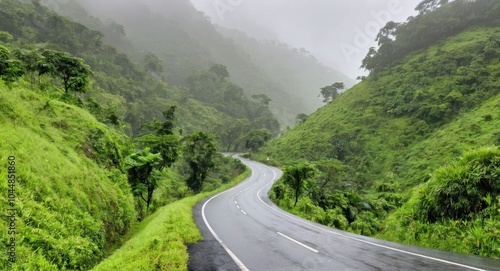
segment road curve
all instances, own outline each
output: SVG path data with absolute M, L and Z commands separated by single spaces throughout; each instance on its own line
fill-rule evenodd
M 245 159 L 241 159 L 252 171 L 252 176 L 236 187 L 200 203 L 199 207 L 194 209 L 197 225 L 206 229 L 203 233 L 206 239 L 215 238 L 218 242 L 213 241 L 212 246 L 222 246 L 238 266 L 233 269 L 257 271 L 330 270 L 404 270 L 429 271 L 442 270 L 446 271 L 461 270 L 500 270 L 500 260 L 489 259 L 403 245 L 379 240 L 332 229 L 297 217 L 281 210 L 268 199 L 267 194 L 273 182 L 281 176 L 281 170 Z M 231 269 L 214 269 L 210 270 L 233 270 Z

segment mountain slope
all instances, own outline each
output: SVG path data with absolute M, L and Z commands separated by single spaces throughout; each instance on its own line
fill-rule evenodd
M 500 194 L 497 189 L 498 179 L 493 178 L 489 194 L 484 194 L 480 182 L 471 181 L 474 175 L 486 180 L 497 173 L 496 152 L 500 143 L 498 125 L 499 118 L 498 104 L 500 97 L 500 26 L 494 14 L 500 10 L 500 6 L 497 1 L 482 0 L 478 1 L 455 1 L 425 12 L 407 23 L 413 27 L 422 27 L 423 40 L 434 33 L 425 31 L 426 26 L 438 24 L 446 29 L 447 25 L 440 24 L 445 17 L 435 22 L 436 14 L 456 16 L 456 9 L 467 15 L 461 33 L 445 33 L 432 44 L 424 44 L 398 60 L 390 62 L 377 60 L 369 54 L 366 60 L 378 67 L 364 80 L 315 113 L 282 137 L 269 143 L 260 154 L 260 158 L 291 165 L 298 159 L 310 160 L 320 171 L 317 176 L 304 184 L 307 191 L 294 208 L 290 188 L 283 181 L 277 182 L 270 195 L 281 207 L 308 218 L 335 227 L 368 235 L 376 235 L 396 241 L 499 258 L 498 230 L 500 218 L 499 206 Z M 435 213 L 419 214 L 419 209 L 446 210 L 446 208 L 428 206 L 447 200 L 447 196 L 439 193 L 459 193 L 451 199 L 453 208 L 464 208 L 453 215 L 444 215 L 435 220 Z M 387 45 L 379 48 L 381 55 L 386 54 L 391 41 L 385 41 Z M 470 163 L 478 163 L 477 172 L 465 167 Z M 462 185 L 467 185 L 467 194 L 457 192 Z M 479 7 L 488 10 L 480 16 L 475 13 Z M 473 207 L 471 201 L 478 194 L 478 204 Z M 472 172 L 468 175 L 454 175 L 468 170 Z M 465 162 L 453 162 L 461 157 Z M 486 146 L 494 146 L 488 149 L 479 149 Z M 456 21 L 450 19 L 450 24 L 454 25 Z M 401 30 L 408 26 L 402 23 Z M 452 166 L 440 168 L 448 164 Z
M 247 96 L 265 94 L 273 100 L 271 108 L 274 114 L 287 124 L 294 123 L 296 114 L 313 112 L 319 105 L 317 95 L 319 93 L 317 77 L 313 76 L 304 76 L 301 71 L 308 70 L 308 74 L 319 73 L 327 81 L 323 76 L 332 75 L 327 84 L 337 81 L 348 81 L 348 78 L 306 58 L 295 58 L 294 65 L 303 69 L 286 68 L 287 63 L 280 63 L 285 59 L 278 54 L 291 55 L 288 48 L 270 47 L 261 47 L 264 51 L 258 50 L 249 51 L 247 46 L 240 46 L 239 42 L 235 42 L 220 34 L 204 15 L 199 12 L 187 1 L 164 1 L 150 0 L 141 2 L 121 1 L 103 1 L 81 0 L 80 3 L 94 15 L 105 20 L 109 18 L 123 26 L 127 38 L 139 51 L 152 52 L 162 59 L 165 69 L 163 74 L 169 83 L 176 86 L 185 84 L 185 79 L 195 72 L 208 69 L 212 64 L 222 64 L 227 66 L 235 83 L 241 85 Z M 65 7 L 69 4 L 61 4 L 61 11 L 71 16 L 90 27 L 91 21 Z M 271 67 L 277 67 L 276 71 L 270 72 L 269 61 L 278 61 Z M 112 45 L 121 48 L 118 41 Z M 289 72 L 290 76 L 281 76 Z
M 51 270 L 86 270 L 98 263 L 104 257 L 104 252 L 120 238 L 129 228 L 136 217 L 134 202 L 126 176 L 120 171 L 122 166 L 114 161 L 121 161 L 121 152 L 123 148 L 123 137 L 99 122 L 85 110 L 40 95 L 22 86 L 10 88 L 0 81 L 0 159 L 5 166 L 9 156 L 14 156 L 16 161 L 17 181 L 15 189 L 16 227 L 17 266 L 22 269 Z M 0 255 L 2 269 L 7 270 L 7 253 Z M 2 244 L 9 244 L 10 235 L 2 230 Z M 7 181 L 7 171 L 4 165 L 0 171 L 0 177 Z M 0 224 L 1 229 L 8 228 L 7 220 L 1 219 Z M 1 191 L 7 191 L 7 182 L 1 182 Z M 0 204 L 7 207 L 7 197 L 2 197 Z
M 0 162 L 0 177 L 6 181 L 0 183 L 0 189 L 5 196 L 0 201 L 3 206 L 9 206 L 9 218 L 0 219 L 0 240 L 10 252 L 0 255 L 0 270 L 89 270 L 124 242 L 125 234 L 132 234 L 131 227 L 161 206 L 192 194 L 185 182 L 190 173 L 185 154 L 170 160 L 177 164 L 156 171 L 149 178 L 141 174 L 141 181 L 149 181 L 148 200 L 144 199 L 145 184 L 137 185 L 131 177 L 132 159 L 137 156 L 138 149 L 150 154 L 146 160 L 160 155 L 149 153 L 148 142 L 138 142 L 124 134 L 127 119 L 135 129 L 150 121 L 153 115 L 178 101 L 184 130 L 176 128 L 175 133 L 198 131 L 225 121 L 234 121 L 233 117 L 212 105 L 195 99 L 185 89 L 171 88 L 133 63 L 128 57 L 102 42 L 102 34 L 58 15 L 36 1 L 0 1 Z M 206 176 L 201 188 L 203 192 L 215 189 L 231 180 L 246 169 L 234 159 L 225 158 L 213 150 L 209 162 L 213 168 Z M 178 260 L 180 265 L 186 266 L 185 238 L 164 238 L 167 243 L 174 239 L 181 252 L 168 253 L 164 261 Z M 235 95 L 234 99 L 253 110 L 257 108 L 261 114 L 268 114 L 266 120 L 276 121 L 265 108 L 241 95 Z M 217 78 L 217 84 L 238 94 L 242 92 L 236 85 L 208 71 L 208 78 Z M 186 227 L 172 223 L 170 227 L 183 233 L 196 234 L 197 230 L 193 222 Z M 190 207 L 185 205 L 187 211 L 177 214 L 189 223 Z M 168 146 L 180 152 L 180 142 L 176 146 L 177 134 L 170 137 L 174 143 Z M 207 136 L 207 145 L 216 145 L 211 136 Z M 143 266 L 151 267 L 156 263 L 147 261 Z M 168 124 L 171 130 L 175 125 L 173 121 Z M 251 111 L 258 118 L 264 116 Z M 161 270 L 169 270 L 168 264 Z M 156 232 L 149 237 L 156 238 Z
M 110 119 L 116 120 L 112 125 L 125 126 L 129 135 L 138 136 L 142 125 L 153 118 L 161 119 L 163 111 L 173 105 L 177 105 L 179 113 L 178 126 L 187 133 L 203 130 L 209 130 L 217 135 L 221 135 L 223 131 L 214 129 L 217 125 L 234 122 L 239 119 L 247 121 L 249 130 L 257 129 L 267 129 L 276 135 L 279 131 L 279 125 L 267 106 L 261 104 L 242 94 L 244 90 L 226 77 L 218 79 L 215 73 L 207 69 L 192 74 L 196 84 L 204 89 L 205 96 L 224 96 L 225 100 L 205 100 L 193 90 L 186 87 L 171 87 L 156 72 L 136 63 L 134 59 L 141 61 L 150 54 L 138 51 L 127 42 L 123 36 L 116 37 L 119 27 L 116 23 L 102 24 L 95 17 L 91 24 L 103 29 L 111 36 L 108 41 L 100 31 L 90 29 L 67 18 L 61 16 L 35 1 L 31 3 L 24 3 L 20 1 L 2 1 L 1 6 L 0 29 L 12 34 L 15 43 L 24 44 L 34 44 L 25 49 L 34 50 L 52 49 L 68 52 L 83 59 L 93 71 L 94 87 L 81 99 L 75 99 L 76 103 L 92 112 L 101 122 L 110 123 Z M 105 43 L 117 38 L 129 55 Z M 78 5 L 74 2 L 68 2 L 72 10 L 78 10 Z M 248 130 L 240 130 L 236 137 L 243 136 Z M 79 15 L 89 16 L 84 10 Z
M 420 142 L 432 136 L 445 124 L 475 108 L 489 98 L 498 94 L 500 85 L 498 78 L 500 70 L 498 57 L 485 57 L 484 48 L 492 39 L 496 44 L 500 40 L 499 27 L 472 29 L 435 46 L 424 52 L 410 55 L 399 65 L 370 77 L 341 95 L 335 101 L 321 109 L 287 134 L 267 146 L 263 153 L 281 161 L 302 158 L 310 160 L 317 160 L 333 158 L 357 166 L 369 166 L 364 172 L 371 174 L 371 180 L 383 178 L 389 171 L 404 178 L 408 184 L 417 184 L 426 173 L 411 176 L 413 172 L 402 171 L 401 165 L 407 158 L 407 151 Z M 460 65 L 453 67 L 452 76 L 441 67 L 449 64 L 450 58 Z M 471 74 L 467 71 L 473 67 L 477 71 L 484 68 L 482 74 Z M 483 145 L 496 144 L 491 134 L 490 140 L 483 143 Z M 487 121 L 475 124 L 488 126 L 492 123 Z M 352 146 L 339 146 L 347 142 Z M 456 149 L 454 156 L 462 152 Z M 362 158 L 367 161 L 355 161 Z M 344 150 L 349 152 L 343 155 Z

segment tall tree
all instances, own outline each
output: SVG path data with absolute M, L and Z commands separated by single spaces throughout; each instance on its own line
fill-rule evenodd
M 337 82 L 333 84 L 332 85 L 321 88 L 321 95 L 319 96 L 323 96 L 324 99 L 323 102 L 328 103 L 329 103 L 336 99 L 339 95 L 338 91 L 341 90 L 343 90 L 345 87 L 344 83 L 340 82 Z
M 160 154 L 162 161 L 158 165 L 158 170 L 162 170 L 167 167 L 169 167 L 179 158 L 179 151 L 180 139 L 178 135 L 174 133 L 175 121 L 176 117 L 175 116 L 176 106 L 171 106 L 169 109 L 164 111 L 163 115 L 165 119 L 164 121 L 153 120 L 142 127 L 149 129 L 152 133 L 140 137 L 139 140 L 141 142 L 146 146 L 150 147 L 152 152 Z
M 191 171 L 189 177 L 186 181 L 187 185 L 193 192 L 198 193 L 200 192 L 203 184 L 208 175 L 209 171 L 215 167 L 214 159 L 217 152 L 215 146 L 215 140 L 209 135 L 203 132 L 198 132 L 184 137 L 185 147 L 184 157 L 189 166 Z
M 39 71 L 39 67 L 43 62 L 43 58 L 36 50 L 32 50 L 28 51 L 19 49 L 14 51 L 14 56 L 15 54 L 16 58 L 23 62 L 27 72 L 28 72 L 30 76 L 31 82 L 33 85 L 35 82 L 36 76 Z
M 157 186 L 157 179 L 152 176 L 158 165 L 162 160 L 160 154 L 151 153 L 149 148 L 146 148 L 140 152 L 134 153 L 126 158 L 126 164 L 128 168 L 128 178 L 134 195 L 141 198 L 146 203 L 147 211 L 152 201 L 153 193 Z
M 296 116 L 296 120 L 298 124 L 300 123 L 304 123 L 307 119 L 309 117 L 308 115 L 304 113 L 301 113 Z
M 421 2 L 420 2 L 415 9 L 417 11 L 421 14 L 424 14 L 432 11 L 448 3 L 450 1 L 448 0 L 425 0 Z
M 69 91 L 80 92 L 86 92 L 90 85 L 90 76 L 92 72 L 89 66 L 85 65 L 82 59 L 74 57 L 70 53 L 47 50 L 42 53 L 44 59 L 44 63 L 39 68 L 40 75 L 47 73 L 58 77 L 62 80 L 65 92 L 68 93 Z
M 211 72 L 217 75 L 220 79 L 224 79 L 229 77 L 230 75 L 228 71 L 226 66 L 221 64 L 215 64 L 208 70 Z
M 285 184 L 293 189 L 294 193 L 295 200 L 294 207 L 295 207 L 300 197 L 307 188 L 308 182 L 312 180 L 316 174 L 317 170 L 314 165 L 305 162 L 301 162 L 294 165 L 286 166 L 283 171 L 283 180 Z
M 273 137 L 273 134 L 267 130 L 263 129 L 258 129 L 260 130 L 253 130 L 247 133 L 243 136 L 243 141 L 245 144 L 245 149 L 249 150 L 256 153 L 257 152 Z
M 6 48 L 0 45 L 0 76 L 4 81 L 8 83 L 14 83 L 17 79 L 25 74 L 25 67 L 22 62 L 18 60 L 14 60 L 10 59 L 10 51 Z
M 10 52 L 6 47 L 0 45 L 0 76 L 3 76 L 6 72 L 7 71 L 9 58 Z
M 272 101 L 267 95 L 263 94 L 260 94 L 251 96 L 252 98 L 252 99 L 256 100 L 260 102 L 262 106 L 269 106 Z

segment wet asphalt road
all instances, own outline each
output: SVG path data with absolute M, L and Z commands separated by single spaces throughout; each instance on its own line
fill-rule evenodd
M 495 260 L 404 245 L 379 240 L 332 229 L 319 224 L 307 221 L 283 211 L 273 204 L 266 196 L 273 182 L 281 176 L 281 170 L 242 158 L 244 163 L 252 169 L 252 176 L 240 185 L 213 198 L 204 201 L 195 207 L 194 212 L 195 219 L 206 241 L 189 247 L 191 259 L 189 267 L 190 271 L 205 270 L 249 270 L 253 271 L 336 270 L 348 271 L 357 270 L 416 270 L 420 271 L 433 270 L 453 271 L 472 270 L 500 270 L 500 260 Z

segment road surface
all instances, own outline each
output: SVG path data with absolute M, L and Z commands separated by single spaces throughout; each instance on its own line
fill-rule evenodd
M 211 258 L 210 253 L 202 253 L 204 258 L 199 258 L 190 266 L 190 270 L 249 270 L 253 271 L 334 270 L 379 270 L 383 271 L 392 270 L 440 271 L 465 270 L 500 270 L 500 260 L 488 259 L 392 243 L 332 229 L 297 217 L 281 210 L 268 199 L 267 194 L 273 182 L 281 176 L 281 170 L 242 158 L 244 163 L 252 169 L 252 176 L 236 187 L 203 202 L 195 208 L 195 219 L 199 225 L 205 238 L 213 241 L 205 244 L 211 247 L 205 249 L 213 252 L 218 250 L 225 254 L 226 261 Z M 228 255 L 233 259 L 234 263 L 228 260 Z

